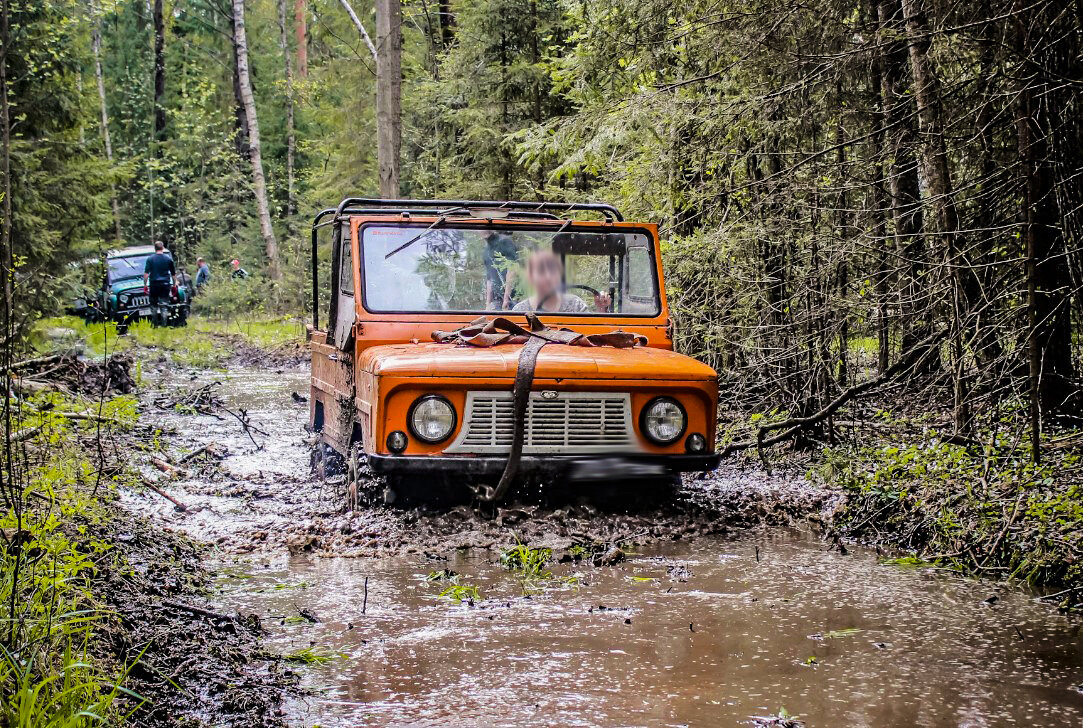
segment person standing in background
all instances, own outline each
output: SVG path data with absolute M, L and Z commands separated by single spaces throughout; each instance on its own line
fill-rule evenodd
M 235 280 L 248 278 L 249 274 L 245 269 L 241 267 L 239 259 L 233 259 L 231 262 L 232 269 L 231 278 Z
M 170 303 L 171 290 L 176 270 L 172 257 L 165 252 L 164 244 L 158 240 L 154 244 L 155 253 L 146 259 L 144 274 L 144 288 L 149 295 L 149 299 L 152 310 L 152 322 L 154 326 L 164 325 L 166 317 L 162 307 Z
M 210 282 L 211 278 L 211 270 L 205 259 L 203 257 L 199 257 L 196 262 L 197 264 L 197 270 L 195 280 L 195 290 L 200 290 Z

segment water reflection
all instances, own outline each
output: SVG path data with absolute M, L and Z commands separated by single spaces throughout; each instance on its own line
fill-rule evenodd
M 347 658 L 300 669 L 320 694 L 290 708 L 305 724 L 520 725 L 531 720 L 543 725 L 732 725 L 785 709 L 815 726 L 1078 725 L 1083 717 L 1083 696 L 1071 687 L 1083 681 L 1083 655 L 1075 624 L 1020 593 L 934 571 L 879 564 L 874 555 L 856 549 L 844 557 L 800 533 L 778 532 L 764 537 L 710 538 L 650 546 L 619 567 L 604 569 L 559 565 L 557 575 L 580 571 L 585 579 L 578 591 L 564 587 L 525 599 L 514 577 L 481 554 L 460 553 L 447 562 L 412 559 L 367 560 L 282 558 L 240 565 L 222 581 L 223 601 L 244 611 L 260 613 L 272 632 L 268 647 L 287 652 L 315 644 L 346 653 Z M 442 588 L 417 577 L 445 567 L 461 573 L 463 583 L 477 585 L 486 599 L 473 608 L 433 598 Z M 299 608 L 320 617 L 318 624 L 295 624 Z M 367 607 L 363 615 L 364 577 L 369 577 Z M 992 607 L 982 602 L 996 591 L 1000 600 Z

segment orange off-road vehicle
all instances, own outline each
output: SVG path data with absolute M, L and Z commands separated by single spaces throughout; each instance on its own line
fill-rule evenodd
M 346 198 L 338 207 L 318 213 L 312 228 L 313 301 L 310 427 L 320 438 L 319 459 L 343 460 L 352 492 L 381 476 L 385 503 L 406 500 L 439 501 L 470 494 L 483 501 L 500 500 L 512 485 L 534 482 L 670 483 L 680 472 L 713 470 L 718 378 L 709 366 L 673 351 L 656 225 L 625 222 L 614 206 L 598 204 Z M 326 328 L 322 330 L 317 246 L 319 230 L 332 228 L 331 282 Z

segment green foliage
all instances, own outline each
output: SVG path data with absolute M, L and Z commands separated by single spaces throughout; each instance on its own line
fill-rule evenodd
M 480 590 L 477 586 L 453 583 L 439 593 L 439 597 L 449 600 L 457 604 L 459 604 L 465 601 L 472 605 L 476 602 L 481 600 Z
M 1010 436 L 998 436 L 992 446 L 969 448 L 944 442 L 931 430 L 923 440 L 904 446 L 891 444 L 853 450 L 827 449 L 823 463 L 811 475 L 832 480 L 849 491 L 847 505 L 836 521 L 843 533 L 866 538 L 873 536 L 918 551 L 918 555 L 889 561 L 906 567 L 926 565 L 925 559 L 980 573 L 1020 578 L 1036 584 L 1072 583 L 1083 577 L 1083 571 L 1074 554 L 1083 547 L 1083 455 L 1074 450 L 1049 448 L 1041 465 L 1036 465 Z
M 324 665 L 339 659 L 344 659 L 348 657 L 345 653 L 337 652 L 325 647 L 316 646 L 299 649 L 290 653 L 285 654 L 282 659 L 286 662 L 309 665 Z
M 0 516 L 0 527 L 7 536 L 0 553 L 0 724 L 20 728 L 54 728 L 120 722 L 124 719 L 116 700 L 122 695 L 141 700 L 121 685 L 128 671 L 101 664 L 94 655 L 93 644 L 110 616 L 102 612 L 93 593 L 93 579 L 101 562 L 113 559 L 110 545 L 93 535 L 104 516 L 92 486 L 97 482 L 95 471 L 76 436 L 83 425 L 70 421 L 59 412 L 83 411 L 97 404 L 89 401 L 69 401 L 54 393 L 33 399 L 25 405 L 16 426 L 30 433 L 39 447 L 47 447 L 51 457 L 28 467 L 22 504 L 13 503 Z M 101 413 L 128 426 L 136 419 L 135 399 L 127 397 L 105 402 Z
M 518 572 L 525 577 L 549 578 L 553 575 L 545 568 L 552 558 L 552 551 L 548 548 L 541 548 L 533 549 L 518 541 L 515 546 L 501 549 L 500 564 L 506 569 Z

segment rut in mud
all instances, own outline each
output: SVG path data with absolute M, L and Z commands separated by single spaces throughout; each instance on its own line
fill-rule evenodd
M 183 512 L 153 492 L 125 494 L 127 506 L 149 514 L 164 526 L 210 543 L 216 569 L 218 609 L 259 616 L 268 649 L 297 664 L 306 690 L 285 702 L 286 717 L 293 724 L 521 725 L 527 718 L 546 725 L 790 725 L 778 715 L 796 714 L 809 725 L 911 726 L 1078 723 L 1083 716 L 1083 654 L 1068 620 L 1026 594 L 925 567 L 889 562 L 862 548 L 843 548 L 770 525 L 816 519 L 835 504 L 836 495 L 784 477 L 733 471 L 686 482 L 674 503 L 648 513 L 614 514 L 586 506 L 507 506 L 492 521 L 479 518 L 466 508 L 431 514 L 374 508 L 342 513 L 342 487 L 310 475 L 305 369 L 241 370 L 228 373 L 160 371 L 144 402 L 150 416 L 177 431 L 168 439 L 173 461 L 185 468 L 158 485 L 186 507 Z M 530 546 L 540 560 L 533 571 L 510 566 L 500 551 L 519 542 Z M 619 543 L 626 547 L 599 568 L 581 545 Z

